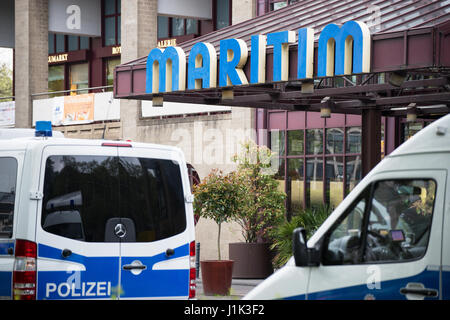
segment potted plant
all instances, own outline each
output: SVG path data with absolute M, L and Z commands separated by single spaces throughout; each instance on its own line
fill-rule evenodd
M 230 221 L 234 219 L 239 211 L 242 204 L 240 194 L 242 191 L 242 187 L 237 181 L 237 176 L 235 172 L 224 175 L 222 171 L 215 169 L 197 185 L 193 189 L 195 198 L 194 203 L 194 213 L 204 218 L 208 218 L 214 220 L 218 226 L 217 248 L 218 250 L 218 260 L 210 260 L 200 261 L 202 280 L 205 295 L 228 295 L 231 287 L 233 262 L 232 260 L 221 260 L 220 241 L 222 223 Z
M 234 260 L 233 278 L 249 278 L 258 279 L 265 278 L 273 272 L 272 263 L 272 254 L 270 249 L 271 241 L 271 235 L 270 230 L 283 219 L 285 211 L 285 193 L 278 190 L 278 181 L 272 176 L 278 171 L 278 166 L 271 167 L 274 154 L 266 146 L 259 146 L 250 140 L 242 144 L 242 152 L 232 159 L 238 164 L 237 173 L 243 192 L 241 201 L 242 205 L 237 215 L 236 221 L 241 225 L 245 242 L 229 243 L 229 253 L 230 259 Z

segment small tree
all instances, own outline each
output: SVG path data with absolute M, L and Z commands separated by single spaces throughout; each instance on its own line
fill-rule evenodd
M 270 241 L 270 230 L 283 219 L 285 211 L 285 206 L 284 201 L 286 196 L 285 193 L 278 190 L 278 182 L 272 175 L 277 171 L 272 169 L 272 165 L 275 155 L 266 146 L 259 146 L 251 140 L 242 143 L 243 148 L 241 153 L 233 157 L 233 161 L 238 163 L 237 173 L 243 189 L 242 198 L 242 206 L 239 211 L 237 217 L 237 221 L 243 229 L 243 236 L 246 242 L 251 243 Z
M 209 175 L 202 180 L 200 184 L 194 186 L 193 191 L 195 197 L 194 204 L 194 213 L 201 217 L 213 219 L 217 224 L 218 228 L 217 246 L 218 248 L 218 259 L 221 260 L 220 245 L 221 227 L 222 223 L 230 221 L 235 219 L 241 209 L 242 203 L 242 199 L 241 195 L 244 191 L 242 186 L 239 182 L 238 175 L 234 172 L 224 175 L 222 171 L 214 169 Z

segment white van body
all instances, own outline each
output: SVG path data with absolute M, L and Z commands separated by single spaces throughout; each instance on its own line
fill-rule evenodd
M 0 140 L 0 299 L 186 299 L 195 297 L 195 246 L 194 239 L 195 235 L 191 192 L 184 155 L 179 148 L 142 143 L 98 140 L 30 137 L 26 138 Z
M 293 231 L 294 255 L 285 266 L 281 268 L 246 295 L 244 299 L 444 299 L 450 299 L 450 223 L 449 171 L 450 167 L 450 114 L 427 126 L 385 158 L 354 188 L 306 243 L 302 245 L 302 239 L 306 242 L 303 231 Z

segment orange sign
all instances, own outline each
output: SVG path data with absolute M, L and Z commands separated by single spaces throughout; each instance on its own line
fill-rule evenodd
M 94 94 L 93 93 L 89 94 L 84 94 L 72 96 L 64 96 L 64 124 L 71 124 L 92 122 L 94 119 Z

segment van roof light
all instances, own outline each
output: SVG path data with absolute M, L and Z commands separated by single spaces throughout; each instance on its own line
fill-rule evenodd
M 36 137 L 51 137 L 52 135 L 52 126 L 51 121 L 36 121 L 36 125 L 35 134 Z

